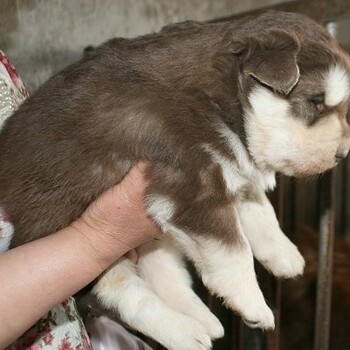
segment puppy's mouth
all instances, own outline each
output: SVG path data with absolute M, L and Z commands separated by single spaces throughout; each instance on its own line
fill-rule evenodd
M 335 156 L 335 160 L 337 164 L 341 161 L 345 159 L 347 157 L 348 153 L 348 152 L 344 153 L 337 153 Z

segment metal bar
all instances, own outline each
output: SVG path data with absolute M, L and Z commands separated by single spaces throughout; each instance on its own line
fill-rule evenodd
M 239 317 L 236 317 L 234 325 L 235 331 L 235 343 L 234 350 L 244 350 L 244 327 L 245 327 L 242 321 L 241 321 Z
M 342 186 L 340 194 L 341 193 L 343 193 L 342 200 L 341 216 L 339 220 L 340 221 L 339 225 L 340 229 L 338 233 L 336 229 L 336 236 L 339 232 L 340 233 L 342 238 L 346 238 L 347 230 L 347 212 L 350 201 L 348 197 L 349 190 L 348 187 L 348 160 L 346 160 L 342 165 L 341 169 L 342 175 L 341 182 Z M 336 193 L 339 193 L 338 189 Z
M 332 287 L 333 257 L 334 237 L 335 196 L 335 170 L 328 173 L 322 178 L 320 183 L 321 187 L 320 201 L 321 209 L 319 245 L 318 277 L 317 282 L 316 314 L 315 323 L 315 335 L 314 350 L 328 350 L 329 346 L 330 320 Z
M 266 341 L 265 350 L 276 350 L 280 349 L 280 326 L 281 292 L 281 282 L 276 279 L 271 277 L 272 291 L 272 295 L 273 303 L 272 310 L 274 314 L 275 320 L 275 327 L 274 331 L 270 331 L 266 333 Z
M 346 163 L 344 166 L 344 173 L 345 187 L 344 191 L 345 197 L 345 208 L 343 213 L 344 217 L 344 227 L 345 239 L 349 241 L 350 241 L 350 176 L 349 178 L 350 172 L 350 159 L 346 159 Z
M 335 232 L 335 215 L 336 193 L 336 169 L 324 175 L 320 183 L 320 203 L 321 209 L 320 213 L 319 242 L 318 270 L 317 283 L 316 310 L 314 350 L 327 350 L 329 346 L 330 324 L 331 310 L 332 285 L 334 240 Z M 337 37 L 337 26 L 336 22 L 327 22 L 326 27 L 327 30 L 333 37 Z
M 275 330 L 267 333 L 266 338 L 266 350 L 278 350 L 280 347 L 280 323 L 281 301 L 281 281 L 271 277 L 271 290 L 272 309 L 275 317 Z M 286 183 L 285 178 L 281 177 L 278 182 L 277 193 L 277 215 L 281 228 L 283 228 L 285 219 L 285 189 Z

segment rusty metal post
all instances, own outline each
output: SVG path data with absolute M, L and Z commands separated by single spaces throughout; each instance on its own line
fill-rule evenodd
M 280 350 L 280 324 L 281 302 L 281 298 L 282 282 L 272 276 L 269 276 L 268 300 L 270 301 L 270 305 L 275 317 L 275 330 L 267 332 L 266 335 L 264 350 Z M 279 177 L 278 182 L 277 189 L 272 202 L 274 205 L 279 222 L 282 229 L 284 228 L 284 223 L 287 215 L 291 214 L 286 212 L 285 202 L 286 196 L 286 189 L 287 183 L 285 177 Z
M 343 175 L 344 179 L 344 185 L 345 203 L 345 208 L 343 212 L 344 224 L 343 229 L 345 233 L 345 239 L 349 241 L 350 243 L 350 159 L 347 159 L 345 164 L 344 167 L 344 171 Z
M 333 257 L 335 229 L 335 223 L 336 169 L 325 175 L 321 180 L 320 185 L 320 214 L 319 237 L 319 245 L 318 268 L 317 285 L 315 329 L 314 350 L 328 350 L 329 346 L 330 325 L 331 311 L 332 285 L 333 263 Z M 337 37 L 337 27 L 336 22 L 329 22 L 325 27 L 333 37 Z
M 279 350 L 280 348 L 280 323 L 281 301 L 281 281 L 277 280 L 278 279 L 273 278 L 272 282 L 273 300 L 273 304 L 272 309 L 274 314 L 275 320 L 275 330 L 273 331 L 269 331 L 266 335 L 266 350 Z
M 329 350 L 330 321 L 331 307 L 332 285 L 333 259 L 334 235 L 335 200 L 335 170 L 328 173 L 321 179 L 320 186 L 320 199 L 321 211 L 319 237 L 319 250 L 318 269 L 317 290 L 315 328 L 314 350 Z
M 236 350 L 244 350 L 244 327 L 245 327 L 242 321 L 237 317 L 236 317 L 234 326 L 235 338 L 235 344 L 233 349 Z

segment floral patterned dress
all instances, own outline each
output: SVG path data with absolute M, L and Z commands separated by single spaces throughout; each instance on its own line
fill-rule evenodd
M 69 299 L 58 305 L 53 308 L 31 328 L 19 339 L 7 348 L 7 350 L 37 350 L 41 349 L 70 350 L 85 350 L 92 349 L 91 344 L 83 323 L 77 311 L 74 299 L 70 297 Z
M 36 350 L 43 349 L 48 350 L 52 349 L 59 350 L 92 350 L 92 346 L 84 325 L 79 315 L 73 298 L 70 298 L 53 308 L 32 327 L 19 339 L 7 348 L 7 350 Z M 2 51 L 0 51 L 0 129 L 5 121 L 28 95 L 27 91 L 13 66 L 9 61 Z M 11 237 L 12 231 L 6 230 L 0 230 L 0 253 L 8 248 Z M 0 229 L 9 224 L 10 217 L 7 213 L 0 213 Z M 1 233 L 6 231 L 9 233 L 6 236 Z

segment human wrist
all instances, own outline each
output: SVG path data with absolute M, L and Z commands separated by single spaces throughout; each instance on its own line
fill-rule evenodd
M 69 227 L 74 235 L 78 237 L 81 247 L 99 267 L 102 272 L 112 264 L 119 258 L 129 251 L 131 248 L 123 243 L 118 241 L 103 229 L 104 228 L 99 229 L 91 225 L 80 217 L 79 219 L 71 223 Z

